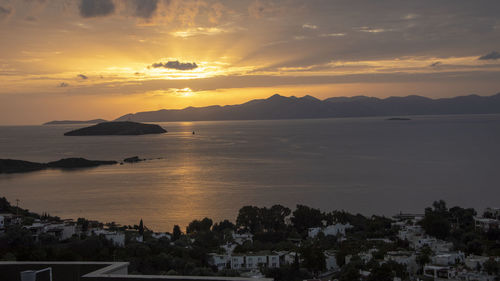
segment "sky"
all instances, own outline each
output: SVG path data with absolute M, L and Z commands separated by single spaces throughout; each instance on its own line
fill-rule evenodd
M 500 0 L 468 0 L 361 0 L 357 1 L 287 0 L 70 0 L 0 0 L 0 125 L 37 124 L 48 121 L 66 119 L 80 120 L 97 118 L 114 119 L 127 113 L 152 110 L 242 103 L 252 99 L 268 97 L 276 93 L 287 96 L 312 95 L 319 98 L 362 95 L 381 97 L 419 95 L 434 98 L 473 94 L 490 95 L 500 92 Z

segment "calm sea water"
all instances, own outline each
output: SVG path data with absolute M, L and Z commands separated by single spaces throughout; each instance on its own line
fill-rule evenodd
M 191 122 L 161 123 L 169 132 L 162 135 L 81 137 L 64 137 L 63 133 L 79 126 L 0 126 L 0 157 L 36 161 L 51 161 L 67 157 L 81 157 L 100 160 L 117 160 L 136 155 L 154 160 L 133 164 L 115 165 L 75 171 L 50 170 L 23 174 L 0 175 L 0 196 L 5 196 L 12 202 L 19 198 L 22 206 L 38 212 L 45 212 L 65 218 L 83 217 L 126 224 L 138 223 L 141 217 L 147 226 L 163 231 L 169 231 L 175 223 L 184 226 L 192 220 L 205 217 L 234 220 L 240 207 L 246 205 L 268 206 L 279 203 L 293 208 L 297 204 L 305 204 L 325 210 L 344 209 L 353 212 L 390 215 L 400 212 L 421 212 L 436 199 L 444 199 L 450 204 L 481 209 L 487 206 L 500 206 L 500 115 L 478 115 L 474 116 L 427 116 L 413 117 L 411 121 L 387 121 L 383 118 L 362 118 L 262 121 Z

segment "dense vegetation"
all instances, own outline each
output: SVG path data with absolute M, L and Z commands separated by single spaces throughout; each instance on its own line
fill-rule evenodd
M 269 207 L 244 206 L 240 210 L 235 224 L 227 220 L 215 223 L 209 218 L 192 221 L 183 233 L 179 226 L 175 226 L 170 240 L 166 238 L 152 239 L 152 233 L 142 221 L 136 226 L 118 226 L 112 223 L 107 227 L 118 230 L 134 229 L 144 235 L 144 243 L 136 242 L 131 234 L 127 234 L 126 246 L 122 248 L 113 245 L 102 236 L 75 236 L 65 241 L 56 241 L 54 237 L 47 235 L 41 237 L 35 244 L 29 231 L 19 226 L 10 227 L 0 238 L 0 258 L 4 260 L 59 260 L 130 261 L 130 273 L 157 274 L 211 275 L 237 276 L 238 272 L 228 269 L 219 271 L 208 264 L 208 253 L 217 252 L 222 253 L 220 246 L 232 241 L 231 231 L 247 231 L 254 234 L 253 242 L 248 241 L 236 247 L 235 252 L 240 253 L 268 250 L 275 251 L 292 251 L 300 254 L 301 260 L 297 258 L 293 264 L 264 270 L 265 274 L 278 280 L 301 280 L 316 275 L 325 270 L 325 250 L 335 250 L 337 259 L 341 266 L 346 255 L 352 255 L 350 262 L 342 267 L 340 272 L 333 276 L 343 280 L 358 280 L 360 270 L 372 271 L 368 280 L 391 280 L 395 276 L 403 278 L 409 276 L 405 266 L 392 262 L 380 265 L 373 260 L 381 260 L 388 251 L 408 249 L 408 242 L 397 239 L 398 228 L 391 225 L 392 219 L 379 216 L 366 217 L 360 214 L 352 214 L 342 211 L 322 212 L 321 210 L 299 205 L 293 210 L 280 205 Z M 425 210 L 425 217 L 421 222 L 422 226 L 428 234 L 454 243 L 455 248 L 469 254 L 500 256 L 500 232 L 496 230 L 484 232 L 475 230 L 473 217 L 477 213 L 472 209 L 464 209 L 459 207 L 447 208 L 445 201 L 438 201 Z M 336 236 L 326 236 L 321 233 L 313 239 L 307 237 L 308 228 L 334 222 L 349 223 L 354 227 L 348 230 L 347 240 L 342 241 Z M 20 208 L 19 212 L 27 223 L 36 218 L 56 221 L 60 219 L 47 215 L 41 216 Z M 374 247 L 378 249 L 370 262 L 363 262 L 356 254 Z M 9 212 L 16 213 L 19 209 L 10 205 L 5 198 L 0 198 L 0 212 Z M 99 226 L 80 217 L 77 221 L 77 227 L 82 231 Z M 417 255 L 417 261 L 422 265 L 429 261 L 430 249 L 424 249 Z M 491 272 L 499 272 L 499 264 L 493 261 L 486 265 Z M 386 243 L 368 238 L 389 238 L 396 243 Z

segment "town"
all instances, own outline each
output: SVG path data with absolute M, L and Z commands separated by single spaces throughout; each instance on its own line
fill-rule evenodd
M 298 204 L 295 210 L 279 205 L 268 207 L 243 206 L 239 211 L 236 222 L 226 220 L 214 223 L 210 218 L 192 221 L 183 232 L 179 226 L 174 227 L 171 233 L 153 232 L 141 219 L 138 225 L 125 226 L 82 219 L 62 219 L 46 214 L 40 215 L 10 204 L 5 198 L 0 198 L 0 259 L 6 261 L 129 261 L 129 274 L 211 276 L 235 276 L 281 280 L 337 280 L 341 281 L 358 280 L 443 280 L 488 281 L 500 280 L 500 208 L 486 208 L 480 215 L 476 210 L 457 207 L 447 208 L 445 201 L 436 201 L 421 214 L 400 213 L 390 218 L 379 216 L 367 217 L 342 211 L 326 212 Z

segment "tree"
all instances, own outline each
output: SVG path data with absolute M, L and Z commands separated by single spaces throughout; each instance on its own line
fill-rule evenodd
M 182 233 L 179 226 L 178 225 L 174 225 L 173 230 L 172 241 L 176 241 L 177 240 L 181 237 Z
M 446 203 L 442 200 L 433 202 L 433 209 L 429 208 L 425 208 L 425 214 L 424 218 L 421 222 L 422 226 L 428 235 L 430 235 L 440 239 L 445 239 L 450 235 L 451 226 L 449 220 L 449 213 L 446 207 Z
M 498 275 L 500 272 L 500 262 L 495 261 L 495 259 L 491 258 L 490 257 L 483 265 L 484 269 L 488 274 L 493 275 Z
M 309 243 L 300 248 L 301 256 L 303 260 L 302 265 L 304 267 L 313 273 L 317 273 L 322 271 L 326 269 L 325 256 L 322 249 L 316 245 Z
M 270 208 L 264 208 L 260 209 L 262 222 L 263 230 L 269 232 L 278 232 L 286 229 L 285 218 L 290 215 L 291 211 L 290 209 L 281 205 L 274 205 Z
M 373 268 L 367 280 L 370 281 L 391 281 L 394 279 L 394 275 L 389 265 L 385 264 L 380 265 L 382 266 L 377 266 Z
M 359 272 L 360 268 L 359 264 L 351 263 L 349 263 L 341 268 L 339 279 L 339 281 L 359 281 L 361 276 Z
M 324 217 L 323 213 L 318 209 L 311 208 L 303 205 L 297 205 L 297 209 L 293 212 L 293 216 L 291 219 L 292 224 L 298 232 L 303 234 L 309 229 L 307 228 L 322 226 L 322 221 Z
M 261 231 L 262 227 L 261 223 L 260 212 L 259 208 L 254 206 L 243 206 L 239 211 L 236 223 L 237 228 L 241 228 L 254 234 Z
M 143 220 L 141 219 L 139 224 L 138 231 L 139 235 L 143 235 L 144 233 L 144 229 Z
M 430 262 L 431 260 L 430 258 L 432 254 L 432 250 L 427 246 L 424 246 L 419 253 L 416 258 L 417 263 L 422 267 L 426 264 Z
M 190 223 L 186 229 L 186 233 L 192 233 L 209 232 L 213 222 L 212 221 L 211 219 L 205 217 L 205 218 L 200 221 L 199 220 L 195 220 Z
M 226 219 L 226 220 L 220 222 L 213 225 L 212 230 L 216 232 L 224 232 L 224 230 L 229 229 L 229 230 L 233 230 L 235 229 L 235 225 L 233 223 Z

